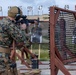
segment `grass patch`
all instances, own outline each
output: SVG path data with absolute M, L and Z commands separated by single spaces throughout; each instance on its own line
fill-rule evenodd
M 43 51 L 45 50 L 41 50 L 40 56 L 40 60 L 49 60 L 49 54 L 48 50 Z
M 37 44 L 39 43 L 33 43 L 32 46 L 32 50 L 34 54 L 38 54 L 39 56 L 39 48 L 40 50 L 40 60 L 49 60 L 49 50 L 48 52 L 49 48 L 49 44 L 47 43 Z M 31 48 L 30 47 L 30 49 L 31 49 Z
M 49 60 L 49 51 L 47 50 L 40 50 L 40 55 L 40 60 L 44 61 L 45 60 Z M 38 55 L 39 55 L 39 50 L 38 49 L 34 49 L 36 50 L 33 50 L 33 54 L 34 53 Z

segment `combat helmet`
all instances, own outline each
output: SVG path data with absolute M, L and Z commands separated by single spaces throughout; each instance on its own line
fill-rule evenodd
M 22 15 L 22 12 L 20 8 L 16 6 L 11 7 L 8 11 L 8 16 L 14 18 L 15 18 L 20 15 Z

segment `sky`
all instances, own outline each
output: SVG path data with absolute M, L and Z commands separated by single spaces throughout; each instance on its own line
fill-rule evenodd
M 47 9 L 51 6 L 55 5 L 61 8 L 64 8 L 65 5 L 69 5 L 69 9 L 71 10 L 75 10 L 74 6 L 76 5 L 76 0 L 0 0 L 0 5 L 2 8 L 2 12 L 0 12 L 0 15 L 3 16 L 7 16 L 8 8 L 10 6 L 18 6 L 18 7 L 22 6 L 22 10 L 24 15 L 33 15 L 31 14 L 35 15 L 48 14 L 49 13 L 49 9 Z M 26 8 L 31 6 L 32 7 L 32 11 L 28 12 L 27 10 L 29 10 Z M 41 10 L 37 9 L 40 7 L 38 6 L 42 6 Z

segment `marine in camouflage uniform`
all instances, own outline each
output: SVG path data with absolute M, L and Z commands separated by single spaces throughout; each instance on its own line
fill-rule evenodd
M 26 37 L 24 36 L 25 34 L 22 32 L 22 30 L 19 29 L 14 22 L 12 22 L 12 20 L 9 17 L 11 17 L 11 18 L 15 18 L 16 15 L 18 13 L 18 8 L 17 7 L 13 7 L 10 9 L 10 11 L 8 11 L 8 16 L 9 16 L 8 18 L 3 18 L 0 24 L 0 47 L 7 49 L 6 48 L 9 48 L 10 50 L 11 47 L 14 39 L 16 43 L 22 43 L 23 42 L 24 46 L 26 46 Z M 4 72 L 4 75 L 17 75 L 17 71 L 16 70 L 18 69 L 16 69 L 16 63 L 11 62 L 10 59 L 9 60 L 7 60 L 7 62 L 4 61 L 4 59 L 2 59 L 2 61 L 1 61 L 2 63 L 0 63 L 0 65 L 2 65 L 2 63 L 4 63 L 4 66 L 3 66 L 2 67 L 0 66 L 0 68 L 2 68 L 3 71 L 0 72 L 2 74 L 2 72 Z M 22 15 L 20 14 L 22 12 L 20 11 L 20 13 L 19 14 Z M 14 72 L 14 68 L 16 72 Z M 15 13 L 12 13 L 14 11 Z M 13 69 L 13 71 L 11 71 Z M 11 73 L 9 73 L 10 71 Z M 6 71 L 6 70 L 8 70 Z M 9 73 L 9 74 L 8 73 Z

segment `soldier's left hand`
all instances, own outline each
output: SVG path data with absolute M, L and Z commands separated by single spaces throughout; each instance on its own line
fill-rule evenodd
M 26 24 L 20 24 L 20 26 L 21 30 L 25 30 L 26 28 Z

